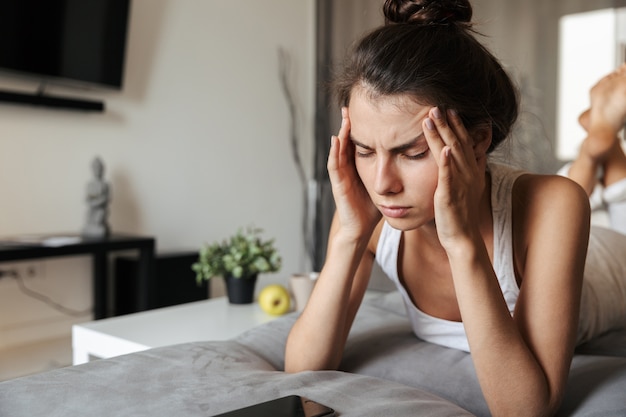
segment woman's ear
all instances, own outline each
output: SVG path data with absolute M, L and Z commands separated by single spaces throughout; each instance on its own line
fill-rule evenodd
M 472 136 L 474 140 L 473 148 L 476 159 L 481 158 L 485 156 L 491 144 L 492 140 L 492 130 L 491 126 L 486 126 L 484 127 L 480 127 L 476 129 Z

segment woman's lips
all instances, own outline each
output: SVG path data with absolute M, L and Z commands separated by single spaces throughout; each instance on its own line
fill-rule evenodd
M 380 208 L 381 213 L 385 216 L 391 218 L 398 218 L 402 217 L 406 215 L 409 209 L 408 207 L 394 206 L 379 206 Z

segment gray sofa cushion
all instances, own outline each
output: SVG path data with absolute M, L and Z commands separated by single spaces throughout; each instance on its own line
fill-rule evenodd
M 382 378 L 433 393 L 454 403 L 478 416 L 488 416 L 489 412 L 478 383 L 471 357 L 468 353 L 435 345 L 418 339 L 412 332 L 400 295 L 396 291 L 367 298 L 359 310 L 347 344 L 341 366 L 343 371 Z M 581 346 L 572 363 L 568 384 L 560 415 L 584 416 L 595 415 L 626 415 L 626 332 L 613 332 Z M 243 334 L 236 339 L 251 349 L 278 369 L 284 369 L 284 346 L 287 335 L 297 316 L 292 314 Z M 601 411 L 609 414 L 592 414 Z
M 372 377 L 336 371 L 308 372 L 289 374 L 276 371 L 273 366 L 246 347 L 234 341 L 220 342 L 200 342 L 160 348 L 53 371 L 0 383 L 0 416 L 57 417 L 80 416 L 100 417 L 121 416 L 147 416 L 206 417 L 271 399 L 293 394 L 303 395 L 334 408 L 341 417 L 384 416 L 472 416 L 468 412 L 432 394 L 400 384 Z

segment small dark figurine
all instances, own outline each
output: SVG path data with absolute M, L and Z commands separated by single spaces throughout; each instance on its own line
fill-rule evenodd
M 99 238 L 105 237 L 109 235 L 109 227 L 107 223 L 108 211 L 108 206 L 110 199 L 110 193 L 109 186 L 104 179 L 104 164 L 100 157 L 95 157 L 92 163 L 92 167 L 93 179 L 87 184 L 87 191 L 86 200 L 88 207 L 87 219 L 86 224 L 81 234 L 86 237 Z

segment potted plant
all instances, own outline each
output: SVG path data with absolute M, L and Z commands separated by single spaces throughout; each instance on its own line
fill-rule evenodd
M 196 273 L 196 279 L 198 283 L 221 275 L 225 281 L 229 302 L 233 304 L 247 304 L 252 303 L 256 281 L 259 273 L 277 272 L 280 268 L 282 260 L 274 245 L 274 240 L 262 240 L 260 236 L 262 229 L 249 227 L 245 230 L 239 229 L 236 234 L 220 243 L 206 244 L 200 249 L 198 261 L 191 266 Z

